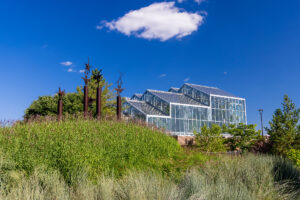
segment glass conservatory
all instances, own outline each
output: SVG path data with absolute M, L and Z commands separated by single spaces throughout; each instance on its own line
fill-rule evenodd
M 134 94 L 131 98 L 126 100 L 124 114 L 129 117 L 146 121 L 148 123 L 164 129 L 174 135 L 193 135 L 194 131 L 199 132 L 201 127 L 205 125 L 210 126 L 213 124 L 223 125 L 224 124 L 228 125 L 231 124 L 247 123 L 246 114 L 246 102 L 244 98 L 241 98 L 224 91 L 218 88 L 191 84 L 186 83 L 180 88 L 170 88 L 169 92 L 154 90 L 147 90 L 142 94 Z

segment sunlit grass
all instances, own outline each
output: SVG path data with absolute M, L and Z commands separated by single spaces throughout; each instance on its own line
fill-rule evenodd
M 253 155 L 236 156 L 222 155 L 206 155 L 193 148 L 181 148 L 175 139 L 161 132 L 145 126 L 122 122 L 71 119 L 62 122 L 48 121 L 20 123 L 13 126 L 0 128 L 0 199 L 6 200 L 19 199 L 58 199 L 87 200 L 91 199 L 112 200 L 151 200 L 155 199 L 190 200 L 202 199 L 209 200 L 221 199 L 240 200 L 271 200 L 300 199 L 300 171 L 289 161 L 280 157 Z
M 81 120 L 69 120 L 62 122 L 49 121 L 43 122 L 36 122 L 24 124 L 18 124 L 12 127 L 0 129 L 0 148 L 4 155 L 16 163 L 16 168 L 31 173 L 36 166 L 42 165 L 54 169 L 59 170 L 68 183 L 72 183 L 74 177 L 78 170 L 87 170 L 88 174 L 91 179 L 96 180 L 98 176 L 104 174 L 118 177 L 123 175 L 129 169 L 163 171 L 182 151 L 177 142 L 172 138 L 158 131 L 154 131 L 147 127 L 143 126 L 139 126 L 132 123 L 120 123 L 111 121 Z

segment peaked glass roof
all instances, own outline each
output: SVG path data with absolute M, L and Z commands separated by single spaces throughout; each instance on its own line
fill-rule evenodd
M 210 94 L 215 95 L 225 96 L 232 97 L 238 97 L 230 93 L 224 91 L 218 88 L 205 86 L 192 84 L 186 83 L 184 84 L 186 85 L 200 91 L 210 95 Z
M 169 90 L 169 92 L 176 91 L 174 92 L 178 92 L 180 88 L 171 87 Z
M 161 91 L 153 90 L 147 90 L 147 91 L 169 103 L 178 103 L 183 104 L 200 105 L 204 105 L 192 99 L 181 93 L 177 93 Z
M 128 98 L 126 102 L 137 109 L 138 110 L 144 113 L 144 114 L 151 115 L 156 115 L 165 116 L 164 114 L 157 109 L 143 101 L 133 100 L 128 100 Z
M 139 98 L 141 98 L 143 94 L 141 94 L 135 93 L 131 98 L 135 97 L 135 96 Z

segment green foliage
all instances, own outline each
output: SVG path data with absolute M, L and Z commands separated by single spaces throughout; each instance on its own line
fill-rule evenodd
M 47 199 L 51 200 L 55 199 L 64 200 L 93 200 L 97 199 L 106 200 L 185 200 L 208 199 L 252 200 L 256 199 L 265 200 L 300 200 L 300 194 L 299 180 L 300 172 L 288 161 L 279 157 L 248 155 L 235 157 L 229 156 L 223 156 L 214 161 L 207 162 L 200 167 L 194 168 L 186 172 L 179 182 L 175 182 L 170 178 L 162 176 L 158 173 L 146 171 L 131 171 L 121 178 L 117 179 L 111 176 L 101 176 L 96 182 L 92 183 L 84 173 L 78 176 L 79 181 L 74 185 L 68 185 L 57 170 L 51 170 L 41 167 L 37 167 L 30 176 L 23 176 L 21 171 L 12 170 L 6 166 L 15 165 L 8 160 L 1 162 L 2 157 L 0 157 L 0 179 L 4 173 L 9 175 L 10 180 L 4 184 L 0 185 L 0 200 L 29 199 Z M 8 183 L 11 187 L 6 187 Z
M 221 135 L 222 131 L 221 127 L 215 124 L 213 124 L 211 128 L 210 128 L 206 126 L 201 127 L 201 132 L 199 133 L 195 133 L 196 139 L 196 144 L 199 149 L 204 152 L 224 152 L 227 150 L 226 149 L 224 145 L 224 140 Z
M 97 92 L 97 88 L 99 85 L 102 89 L 102 94 L 101 98 L 102 104 L 102 111 L 103 115 L 108 116 L 115 114 L 115 107 L 116 103 L 115 96 L 116 98 L 115 92 L 111 89 L 112 85 L 113 84 L 108 83 L 105 78 L 102 75 L 98 86 L 97 79 L 97 78 L 101 72 L 97 69 L 96 69 L 92 71 L 92 73 L 91 78 L 88 84 L 88 93 L 89 97 L 95 100 L 96 98 Z M 93 116 L 96 112 L 96 103 L 94 100 L 93 102 L 90 106 L 90 111 L 91 109 Z M 77 89 L 78 94 L 82 95 L 83 97 L 83 86 L 78 86 Z
M 25 114 L 24 118 L 27 119 L 38 116 L 53 116 L 57 114 L 57 110 L 58 94 L 53 96 L 41 96 L 36 100 L 25 110 Z M 74 115 L 83 112 L 83 86 L 77 86 L 77 92 L 73 93 L 67 93 L 63 98 L 63 115 Z M 102 87 L 102 112 L 104 117 L 109 117 L 115 113 L 115 102 L 114 98 L 115 96 L 114 92 L 109 88 L 113 85 L 106 82 L 105 78 L 101 77 L 99 86 Z M 100 73 L 98 69 L 92 71 L 91 81 L 88 84 L 88 89 L 89 97 L 95 100 L 96 98 L 96 90 L 98 86 L 96 76 Z M 94 100 L 89 107 L 90 110 L 94 115 L 96 111 L 96 103 Z
M 229 146 L 231 150 L 238 150 L 243 152 L 247 152 L 248 151 L 253 147 L 260 135 L 260 131 L 256 131 L 256 125 L 250 124 L 252 125 L 247 125 L 243 124 L 235 125 L 232 124 L 227 127 L 223 127 L 223 132 L 226 132 L 232 135 L 232 137 L 227 139 L 226 142 Z
M 45 166 L 48 168 L 58 170 L 69 184 L 76 182 L 77 173 L 83 170 L 87 173 L 90 179 L 95 180 L 102 174 L 111 174 L 117 177 L 122 176 L 129 169 L 146 170 L 146 169 L 163 172 L 165 167 L 173 163 L 173 160 L 182 150 L 176 140 L 158 131 L 153 131 L 149 128 L 131 124 L 103 121 L 99 123 L 100 121 L 70 120 L 61 122 L 49 122 L 18 124 L 12 127 L 0 128 L 0 149 L 6 157 L 15 162 L 17 170 L 23 170 L 28 174 L 32 173 L 36 166 Z
M 292 149 L 290 149 L 287 153 L 287 157 L 295 163 L 299 168 L 300 170 L 300 150 Z
M 287 95 L 284 96 L 284 101 L 282 104 L 282 109 L 277 109 L 274 114 L 271 122 L 269 122 L 270 128 L 265 128 L 270 136 L 271 149 L 273 153 L 282 155 L 286 155 L 289 149 L 292 149 L 294 145 L 300 146 L 299 125 L 297 125 L 300 117 L 300 109 L 297 109 L 295 105 Z
M 206 163 L 200 168 L 196 170 L 192 170 L 188 173 L 186 175 L 181 184 L 180 188 L 184 195 L 184 199 L 241 199 L 245 200 L 260 199 L 299 199 L 300 195 L 300 179 L 299 181 L 300 172 L 288 161 L 279 157 L 249 155 L 247 156 L 239 156 L 235 157 L 223 156 L 216 161 Z

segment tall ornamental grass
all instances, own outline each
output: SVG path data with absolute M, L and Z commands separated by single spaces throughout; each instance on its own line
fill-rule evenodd
M 64 200 L 220 200 L 296 200 L 300 199 L 299 172 L 292 164 L 284 159 L 278 157 L 256 156 L 244 156 L 242 157 L 224 157 L 217 161 L 210 161 L 200 167 L 194 168 L 186 172 L 178 183 L 156 172 L 142 171 L 132 171 L 118 179 L 111 176 L 102 176 L 95 182 L 91 182 L 86 174 L 82 173 L 77 176 L 78 180 L 76 184 L 70 185 L 67 184 L 59 171 L 51 170 L 41 167 L 35 169 L 31 175 L 27 176 L 21 171 L 13 170 L 15 164 L 5 159 L 0 159 L 0 200 L 28 199 L 51 200 L 57 199 Z
M 176 141 L 172 138 L 158 131 L 154 131 L 147 127 L 139 126 L 132 123 L 121 123 L 109 121 L 83 120 L 70 120 L 61 122 L 50 121 L 42 122 L 35 122 L 24 124 L 18 124 L 12 127 L 0 128 L 0 150 L 4 156 L 15 163 L 16 170 L 20 170 L 27 174 L 31 174 L 37 166 L 42 166 L 46 168 L 57 170 L 64 178 L 68 184 L 72 184 L 76 182 L 78 173 L 85 172 L 91 180 L 96 181 L 100 175 L 108 175 L 120 177 L 130 169 L 143 170 L 163 171 L 166 167 L 170 165 L 170 161 L 178 155 L 182 150 Z

